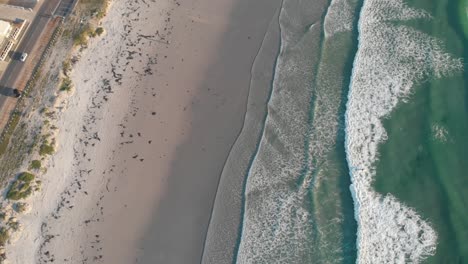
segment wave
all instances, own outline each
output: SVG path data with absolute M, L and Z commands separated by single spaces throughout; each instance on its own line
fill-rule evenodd
M 267 103 L 270 98 L 275 65 L 277 56 L 279 52 L 279 27 L 278 22 L 279 10 L 277 10 L 271 19 L 257 54 L 253 62 L 251 70 L 251 77 L 246 112 L 242 129 L 231 150 L 222 171 L 208 230 L 205 242 L 202 263 L 213 263 L 218 264 L 234 262 L 239 242 L 243 205 L 243 196 L 246 171 L 250 168 L 253 156 L 256 152 L 262 133 L 264 124 L 267 114 Z
M 248 173 L 245 194 L 243 225 L 237 259 L 237 263 L 308 263 L 316 261 L 325 261 L 329 263 L 342 263 L 343 254 L 341 246 L 343 217 L 339 207 L 340 200 L 338 192 L 331 191 L 327 196 L 327 202 L 321 199 L 320 185 L 327 180 L 325 188 L 336 188 L 329 176 L 340 175 L 329 161 L 328 157 L 336 142 L 342 93 L 343 69 L 349 49 L 339 41 L 333 42 L 331 38 L 349 30 L 352 26 L 352 19 L 344 19 L 340 12 L 349 11 L 348 16 L 353 17 L 354 10 L 351 3 L 348 10 L 339 10 L 347 0 L 333 0 L 331 5 L 326 10 L 325 1 L 321 3 L 306 1 L 284 1 L 280 14 L 281 45 L 275 71 L 272 96 L 268 104 L 268 113 L 259 147 Z M 332 213 L 321 212 L 331 208 Z M 343 39 L 350 39 L 350 33 Z M 321 208 L 331 204 L 329 208 Z
M 327 13 L 324 20 L 324 32 L 325 38 L 333 37 L 336 33 L 351 31 L 353 28 L 353 23 L 355 15 L 354 10 L 358 0 L 332 0 L 328 8 Z
M 298 179 L 305 160 L 303 145 L 307 131 L 309 103 L 311 96 L 312 75 L 310 67 L 318 55 L 303 57 L 304 52 L 312 50 L 317 51 L 317 41 L 312 41 L 319 38 L 319 30 L 309 21 L 302 21 L 290 1 L 284 1 L 280 13 L 280 33 L 281 41 L 280 54 L 277 61 L 273 86 L 273 92 L 268 107 L 268 113 L 260 145 L 248 174 L 245 193 L 245 199 L 242 234 L 237 256 L 237 263 L 272 263 L 283 262 L 298 263 L 308 255 L 307 247 L 302 246 L 312 232 L 312 220 L 311 215 L 304 204 L 304 200 L 291 188 Z M 309 31 L 305 34 L 299 30 L 307 26 Z
M 400 25 L 396 22 L 418 19 L 430 19 L 430 14 L 409 7 L 401 0 L 365 0 L 359 16 L 359 44 L 354 63 L 345 117 L 346 129 L 346 138 L 345 147 L 352 183 L 350 187 L 355 204 L 355 216 L 358 223 L 358 263 L 417 263 L 436 252 L 437 235 L 434 229 L 411 208 L 401 203 L 391 195 L 381 195 L 374 191 L 371 185 L 376 173 L 375 163 L 378 159 L 378 145 L 386 140 L 387 136 L 381 120 L 389 115 L 399 102 L 405 102 L 411 96 L 412 88 L 430 78 L 445 76 L 461 70 L 463 66 L 461 60 L 453 58 L 443 51 L 441 42 L 426 34 L 404 25 Z

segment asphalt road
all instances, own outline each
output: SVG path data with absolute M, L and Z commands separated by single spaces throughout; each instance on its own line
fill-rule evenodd
M 26 52 L 26 53 L 30 54 L 36 44 L 39 40 L 48 23 L 51 21 L 54 10 L 62 0 L 48 0 L 39 9 L 36 16 L 29 26 L 25 35 L 16 49 L 16 53 L 12 60 L 5 71 L 0 82 L 0 88 L 4 91 L 12 91 L 18 78 L 26 78 L 20 75 L 28 62 L 28 57 L 25 62 L 19 61 L 20 53 Z M 8 97 L 7 92 L 0 93 L 0 109 L 2 109 L 5 102 Z

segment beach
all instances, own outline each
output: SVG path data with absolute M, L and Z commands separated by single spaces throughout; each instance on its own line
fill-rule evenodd
M 1 203 L 0 256 L 12 263 L 184 263 L 224 264 L 241 263 L 462 263 L 468 255 L 466 200 L 466 166 L 462 159 L 468 149 L 466 103 L 467 20 L 460 8 L 467 5 L 465 0 L 429 3 L 425 0 L 334 0 L 328 1 L 248 0 L 159 0 L 112 0 L 104 18 L 92 21 L 101 31 L 85 31 L 79 16 L 62 31 L 62 37 L 42 67 L 48 71 L 37 83 L 38 90 L 25 96 L 31 104 L 22 112 L 10 151 L 15 153 L 0 160 L 0 166 L 17 156 L 23 164 L 9 182 Z M 77 31 L 84 41 L 74 44 Z M 62 89 L 69 77 L 70 83 Z
M 113 1 L 108 14 L 101 25 L 107 30 L 102 38 L 91 40 L 88 48 L 79 54 L 79 61 L 74 65 L 71 78 L 75 87 L 74 94 L 63 100 L 58 121 L 57 152 L 50 160 L 48 170 L 43 177 L 43 190 L 31 199 L 32 210 L 21 218 L 24 227 L 17 241 L 7 249 L 8 258 L 15 263 L 46 263 L 50 262 L 71 263 L 196 263 L 200 261 L 211 212 L 221 172 L 228 154 L 242 126 L 246 109 L 252 65 L 268 27 L 279 6 L 277 2 L 262 1 L 253 5 L 243 2 L 227 0 L 214 3 L 206 1 L 191 1 L 187 2 L 167 1 L 160 2 L 146 1 L 139 2 Z

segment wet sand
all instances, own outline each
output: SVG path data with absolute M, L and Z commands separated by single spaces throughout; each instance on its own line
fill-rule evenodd
M 279 7 L 277 12 L 271 19 L 260 49 L 253 63 L 251 72 L 252 76 L 249 89 L 247 110 L 241 132 L 231 150 L 223 168 L 210 221 L 204 248 L 202 263 L 232 263 L 236 256 L 243 216 L 243 197 L 244 187 L 248 170 L 257 149 L 262 133 L 267 111 L 267 104 L 273 89 L 272 85 L 276 62 L 280 50 Z

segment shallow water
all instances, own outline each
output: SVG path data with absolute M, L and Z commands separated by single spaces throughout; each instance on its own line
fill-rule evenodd
M 417 149 L 423 150 L 420 145 L 410 146 L 413 142 L 402 129 L 400 122 L 396 121 L 398 129 L 387 131 L 388 127 L 384 127 L 383 120 L 391 118 L 396 110 L 413 100 L 418 86 L 451 78 L 461 73 L 463 65 L 459 57 L 448 49 L 437 35 L 427 30 L 426 24 L 441 25 L 439 13 L 414 4 L 401 1 L 366 0 L 361 11 L 359 26 L 359 46 L 353 69 L 352 81 L 346 112 L 346 148 L 352 183 L 358 227 L 358 262 L 373 263 L 419 262 L 434 254 L 437 246 L 438 233 L 430 219 L 423 216 L 417 208 L 409 204 L 396 193 L 390 192 L 377 193 L 371 185 L 382 170 L 376 166 L 377 162 L 385 163 L 388 159 L 380 151 L 380 146 L 387 141 L 393 131 L 399 130 L 408 142 L 399 142 L 404 152 L 394 156 L 400 164 L 406 161 L 405 155 Z M 434 123 L 431 127 L 435 136 L 441 141 L 445 140 L 446 129 L 444 124 Z M 389 169 L 384 177 L 389 180 L 397 176 L 404 181 L 411 181 L 417 178 L 410 174 L 395 175 L 395 169 Z M 404 117 L 418 116 L 424 109 L 419 108 L 406 113 Z M 410 123 L 416 127 L 420 121 L 417 117 Z M 381 184 L 382 187 L 393 189 L 391 184 Z M 416 138 L 427 140 L 423 133 Z M 406 166 L 417 171 L 414 165 Z M 429 113 L 425 110 L 420 117 Z M 414 193 L 420 190 L 410 190 Z
M 381 146 L 375 188 L 382 193 L 390 193 L 414 209 L 425 219 L 430 222 L 438 237 L 435 256 L 428 258 L 426 263 L 464 263 L 468 261 L 468 195 L 465 191 L 468 187 L 468 165 L 464 160 L 468 153 L 468 113 L 467 74 L 459 72 L 447 78 L 437 79 L 433 78 L 415 88 L 415 93 L 409 99 L 407 104 L 401 104 L 384 123 L 388 134 L 388 141 Z M 430 6 L 424 1 L 413 1 L 413 5 L 425 8 L 435 17 L 433 21 L 414 25 L 418 29 L 423 30 L 444 41 L 445 50 L 467 61 L 466 50 L 468 46 L 458 19 L 454 16 L 458 9 L 456 1 L 434 1 Z
M 234 263 L 420 263 L 462 263 L 468 261 L 468 223 L 467 196 L 463 191 L 468 185 L 468 164 L 461 159 L 468 153 L 468 138 L 467 76 L 462 70 L 467 57 L 467 21 L 460 9 L 467 1 L 385 0 L 364 0 L 300 1 L 284 0 L 279 17 L 281 46 L 276 65 L 266 119 L 258 146 L 246 175 L 241 230 Z
M 349 181 L 343 151 L 342 114 L 348 79 L 353 52 L 353 14 L 357 6 L 357 2 L 335 1 L 328 8 L 322 3 L 284 1 L 280 16 L 281 40 L 281 49 L 276 68 L 271 99 L 268 105 L 268 114 L 259 148 L 249 172 L 245 193 L 245 211 L 241 241 L 237 257 L 238 263 L 307 263 L 315 261 L 324 261 L 328 263 L 353 263 L 355 258 L 355 222 L 353 216 L 351 196 L 348 189 Z

